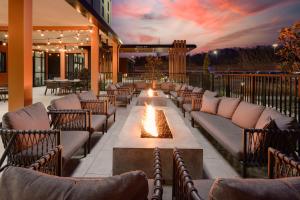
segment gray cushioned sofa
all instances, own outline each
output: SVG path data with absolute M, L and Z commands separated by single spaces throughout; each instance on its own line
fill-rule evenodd
M 266 164 L 267 152 L 268 147 L 274 147 L 287 152 L 294 151 L 299 140 L 299 134 L 298 125 L 295 119 L 286 116 L 273 109 L 249 103 L 236 98 L 220 97 L 222 98 L 209 97 L 204 95 L 200 103 L 200 111 L 191 111 L 192 124 L 193 128 L 196 122 L 202 129 L 204 131 L 212 137 L 232 155 L 243 162 L 243 173 L 246 177 L 246 165 L 262 165 Z M 271 121 L 276 125 L 272 127 L 266 127 Z

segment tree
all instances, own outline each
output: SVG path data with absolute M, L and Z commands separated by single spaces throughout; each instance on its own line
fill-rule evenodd
M 203 71 L 208 71 L 208 68 L 210 64 L 209 54 L 207 53 L 206 52 L 205 57 L 203 63 Z
M 300 22 L 296 23 L 290 27 L 283 28 L 280 32 L 280 34 L 278 38 L 278 40 L 280 47 L 277 51 L 276 54 L 280 56 L 281 58 L 281 63 L 282 69 L 283 71 L 292 72 L 299 72 L 300 70 Z
M 150 79 L 148 80 L 156 80 L 161 77 L 162 74 L 161 73 L 160 67 L 161 67 L 163 63 L 161 58 L 160 57 L 152 56 L 148 56 L 147 58 L 146 56 L 146 61 L 145 68 L 148 69 L 149 77 Z

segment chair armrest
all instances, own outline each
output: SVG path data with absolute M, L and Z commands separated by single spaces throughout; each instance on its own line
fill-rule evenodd
M 184 161 L 180 154 L 179 150 L 175 148 L 173 154 L 173 198 L 178 199 L 182 198 L 183 199 L 203 200 L 199 195 L 197 190 L 194 186 L 193 180 L 192 179 L 184 163 Z
M 5 150 L 1 158 L 0 163 L 0 168 L 7 157 L 7 165 L 18 166 L 22 166 L 26 167 L 30 165 L 36 161 L 42 155 L 46 154 L 49 150 L 54 148 L 60 144 L 60 130 L 16 130 L 0 129 L 0 133 L 1 137 Z M 3 169 L 2 167 L 0 171 Z
M 106 100 L 102 101 L 104 100 L 83 100 L 79 101 L 81 102 L 81 107 L 84 109 L 89 110 L 93 113 L 91 114 L 97 114 L 101 115 L 102 114 L 106 115 L 108 110 L 108 104 Z
M 36 171 L 38 171 L 51 175 L 61 176 L 62 174 L 62 151 L 63 147 L 60 145 L 58 146 L 57 146 L 44 155 L 38 160 L 28 168 Z
M 55 129 L 69 131 L 90 131 L 91 125 L 91 111 L 89 110 L 82 109 L 80 110 L 52 110 L 48 111 L 51 120 L 50 123 L 51 127 Z
M 116 96 L 115 95 L 103 94 L 104 95 L 99 95 L 96 97 L 100 100 L 108 100 L 109 104 L 110 104 L 114 106 L 116 105 Z
M 128 89 L 124 89 L 126 88 L 122 89 L 121 88 L 117 90 L 117 95 L 130 95 L 130 90 Z
M 163 191 L 163 183 L 162 170 L 160 156 L 160 152 L 158 148 L 155 148 L 153 153 L 154 155 L 154 165 L 153 163 L 154 171 L 153 175 L 154 177 L 154 190 L 150 192 L 154 192 L 152 194 L 151 200 L 160 200 L 162 199 Z
M 201 109 L 202 103 L 202 98 L 194 97 L 192 97 L 191 101 L 192 99 L 192 111 L 199 111 Z
M 299 153 L 299 148 L 298 144 L 300 140 L 300 134 L 299 130 L 284 130 L 284 131 L 277 129 L 244 129 L 243 140 L 243 152 L 244 150 L 243 157 L 244 155 L 243 162 L 246 164 L 265 165 L 268 160 L 268 148 L 271 147 L 275 148 L 285 153 L 289 154 L 298 151 Z

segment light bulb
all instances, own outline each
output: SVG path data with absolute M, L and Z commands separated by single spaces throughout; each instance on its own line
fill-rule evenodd
M 6 37 L 4 38 L 8 38 L 8 34 L 3 35 Z
M 41 37 L 44 37 L 45 35 L 42 31 L 41 33 Z

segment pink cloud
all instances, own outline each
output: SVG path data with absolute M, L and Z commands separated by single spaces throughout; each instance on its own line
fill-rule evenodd
M 143 1 L 137 0 L 127 0 L 125 1 L 119 2 L 114 4 L 113 7 L 113 15 L 116 16 L 121 16 L 136 17 L 140 17 L 152 11 L 153 3 L 147 3 Z

